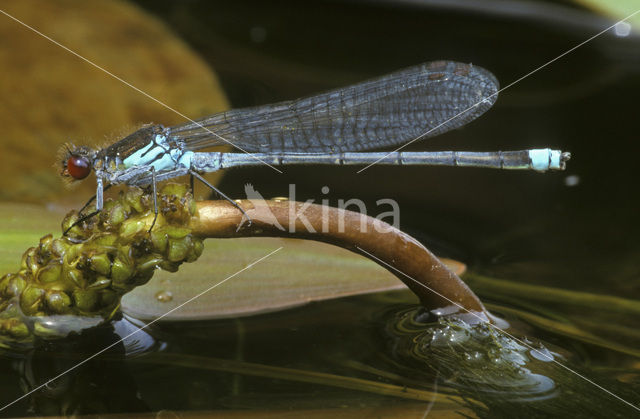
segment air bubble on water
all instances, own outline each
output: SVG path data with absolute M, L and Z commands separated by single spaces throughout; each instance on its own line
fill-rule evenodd
M 155 295 L 155 297 L 158 301 L 163 302 L 168 302 L 172 301 L 173 297 L 171 292 L 170 291 L 162 290 L 163 291 L 158 291 Z
M 547 348 L 542 347 L 535 349 L 531 349 L 529 353 L 534 358 L 541 361 L 546 362 L 550 362 L 554 360 L 553 356 Z

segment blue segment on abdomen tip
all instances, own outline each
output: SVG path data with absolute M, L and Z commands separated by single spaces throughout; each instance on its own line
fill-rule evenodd
M 529 150 L 529 157 L 531 162 L 531 166 L 534 170 L 541 171 L 545 171 L 549 169 L 550 157 L 550 151 L 552 150 L 548 149 L 537 149 Z

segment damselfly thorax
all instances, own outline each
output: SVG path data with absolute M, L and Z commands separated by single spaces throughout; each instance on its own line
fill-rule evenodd
M 165 178 L 166 173 L 171 172 L 173 177 L 179 176 L 173 172 L 181 169 L 186 175 L 191 165 L 192 152 L 185 149 L 184 142 L 172 140 L 167 134 L 167 129 L 160 125 L 150 125 L 142 128 L 121 140 L 105 148 L 98 150 L 91 150 L 85 147 L 76 148 L 71 145 L 67 145 L 68 155 L 64 165 L 67 175 L 79 180 L 87 176 L 93 168 L 97 176 L 110 184 L 126 184 L 138 186 L 144 186 L 151 183 L 151 172 L 155 171 L 157 178 Z

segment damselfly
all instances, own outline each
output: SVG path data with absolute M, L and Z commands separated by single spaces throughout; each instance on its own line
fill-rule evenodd
M 110 185 L 123 184 L 139 186 L 152 185 L 155 194 L 156 182 L 188 174 L 200 180 L 234 205 L 239 206 L 203 178 L 200 174 L 238 166 L 308 164 L 355 165 L 383 164 L 388 165 L 437 165 L 482 167 L 508 169 L 563 170 L 571 154 L 550 148 L 499 152 L 361 152 L 367 150 L 404 145 L 415 140 L 431 137 L 462 126 L 481 115 L 492 106 L 497 98 L 498 82 L 490 72 L 480 67 L 448 61 L 436 61 L 408 68 L 374 79 L 314 96 L 262 106 L 227 111 L 173 127 L 154 125 L 144 127 L 112 145 L 100 150 L 69 145 L 63 161 L 62 174 L 76 180 L 86 178 L 93 169 L 97 178 L 96 211 L 81 218 L 79 222 L 97 214 L 103 207 L 103 190 Z M 230 143 L 243 153 L 202 152 L 198 150 Z

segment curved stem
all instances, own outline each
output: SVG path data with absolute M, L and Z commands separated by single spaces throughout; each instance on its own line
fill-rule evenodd
M 359 213 L 331 207 L 283 200 L 269 200 L 255 205 L 250 201 L 243 201 L 239 204 L 244 208 L 251 221 L 244 220 L 242 212 L 226 201 L 202 201 L 197 203 L 199 218 L 194 218 L 191 226 L 195 235 L 210 238 L 229 238 L 259 236 L 301 238 L 329 243 L 352 251 L 373 260 L 391 272 L 408 286 L 419 298 L 423 306 L 430 310 L 447 308 L 452 311 L 471 312 L 469 322 L 488 321 L 489 316 L 481 301 L 456 274 L 452 272 L 434 255 L 414 238 L 382 221 Z

